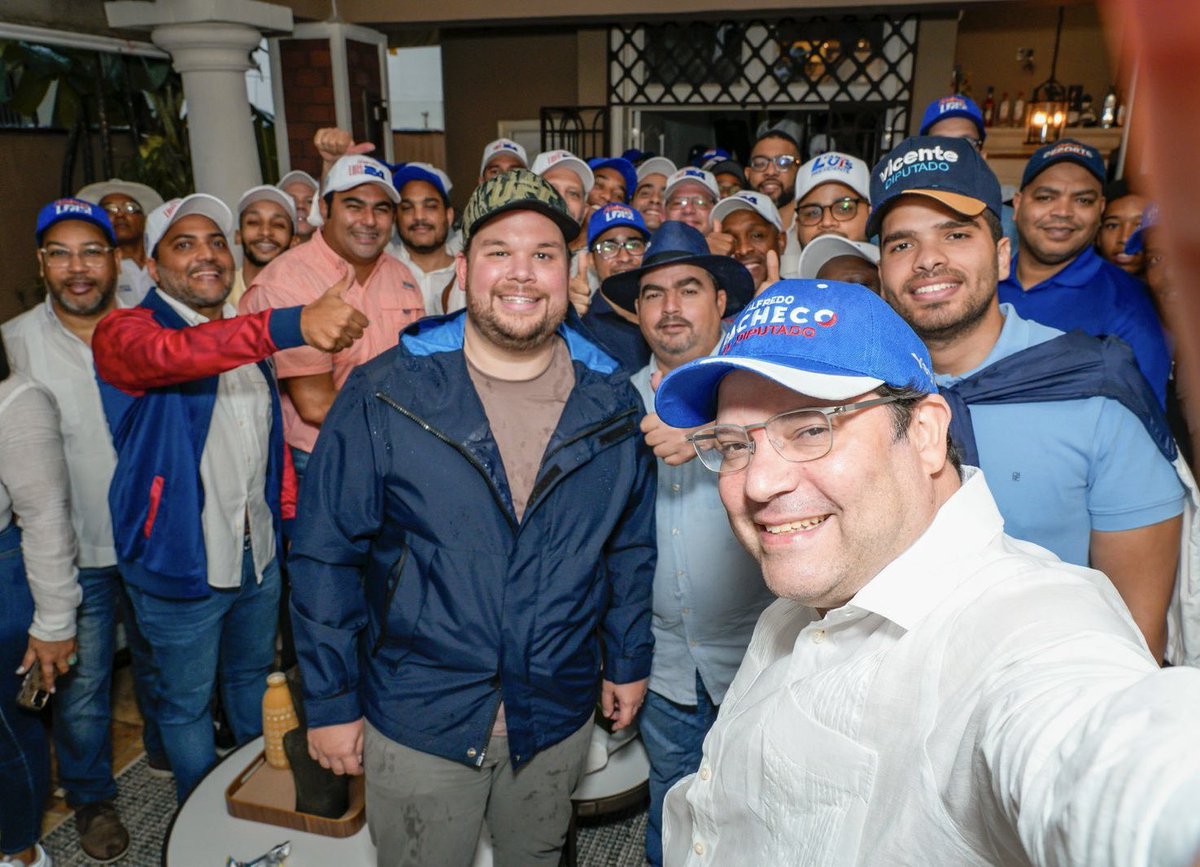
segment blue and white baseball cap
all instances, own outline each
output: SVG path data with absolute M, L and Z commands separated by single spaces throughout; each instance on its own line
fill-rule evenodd
M 392 176 L 395 187 L 398 192 L 402 192 L 405 185 L 413 181 L 423 181 L 434 187 L 440 194 L 443 200 L 448 204 L 452 185 L 451 181 L 445 172 L 426 162 L 411 162 L 397 166 L 394 170 Z
M 654 409 L 666 424 L 685 429 L 709 423 L 716 417 L 718 387 L 724 376 L 738 369 L 752 372 L 805 396 L 822 400 L 845 401 L 884 385 L 932 394 L 937 392 L 928 351 L 914 332 L 884 300 L 861 285 L 821 280 L 782 280 L 752 301 L 742 311 L 714 354 L 691 362 L 668 374 L 657 390 Z
M 644 239 L 649 237 L 649 231 L 641 214 L 630 205 L 619 203 L 610 203 L 593 212 L 588 223 L 588 236 L 587 241 L 589 248 L 602 234 L 619 227 L 626 227 L 636 229 Z
M 590 167 L 586 162 L 569 151 L 561 149 L 540 153 L 536 156 L 530 169 L 535 174 L 542 176 L 551 169 L 560 168 L 566 168 L 578 176 L 584 189 L 585 196 L 590 193 L 594 185 L 594 176 Z
M 529 164 L 526 151 L 523 146 L 508 138 L 501 138 L 491 142 L 484 148 L 481 162 L 480 175 L 482 176 L 491 160 L 502 154 L 511 155 L 519 160 L 522 166 L 528 168 Z
M 928 106 L 924 114 L 918 134 L 922 136 L 928 135 L 931 127 L 940 121 L 955 117 L 962 117 L 972 121 L 978 130 L 980 142 L 986 138 L 986 133 L 982 111 L 974 101 L 963 95 L 952 95 L 936 100 Z
M 97 205 L 79 198 L 62 198 L 48 204 L 38 212 L 35 235 L 37 244 L 41 246 L 45 232 L 55 224 L 67 221 L 81 221 L 90 223 L 101 229 L 111 245 L 116 245 L 115 234 L 107 213 Z
M 708 171 L 689 166 L 678 170 L 668 178 L 663 197 L 664 201 L 670 198 L 674 191 L 680 186 L 686 183 L 697 183 L 709 190 L 713 197 L 714 202 L 720 198 L 720 191 L 714 175 Z
M 816 156 L 801 166 L 797 173 L 795 199 L 798 203 L 812 190 L 824 184 L 834 182 L 845 185 L 869 202 L 873 201 L 870 194 L 869 170 L 865 162 L 848 154 L 831 151 Z
M 327 173 L 322 191 L 322 196 L 349 190 L 368 183 L 381 187 L 393 203 L 398 203 L 399 195 L 392 180 L 392 173 L 389 166 L 371 157 L 360 154 L 342 156 L 336 160 Z
M 146 218 L 144 241 L 146 253 L 149 258 L 156 259 L 156 249 L 159 242 L 173 224 L 186 216 L 199 215 L 209 218 L 224 236 L 228 244 L 232 242 L 236 226 L 231 210 L 219 199 L 206 193 L 195 193 L 185 197 L 170 200 L 152 211 Z
M 756 213 L 780 232 L 784 231 L 782 219 L 777 208 L 769 196 L 750 190 L 742 190 L 732 195 L 720 200 L 714 207 L 711 213 L 711 219 L 715 221 L 723 220 L 731 213 L 738 210 L 748 210 Z
M 637 172 L 637 179 L 639 183 L 648 176 L 654 174 L 661 174 L 668 179 L 678 171 L 677 167 L 673 161 L 668 158 L 660 156 L 655 156 L 647 159 L 638 165 Z
M 956 212 L 974 218 L 989 209 L 999 219 L 1002 208 L 1002 194 L 997 178 L 978 151 L 965 139 L 936 136 L 906 138 L 873 168 L 871 175 L 871 199 L 873 206 L 866 227 L 867 236 L 878 235 L 885 211 L 902 195 L 919 195 L 939 201 Z
M 1057 142 L 1043 146 L 1033 154 L 1026 165 L 1022 176 L 1020 188 L 1023 189 L 1045 170 L 1058 163 L 1070 162 L 1081 166 L 1096 178 L 1102 186 L 1106 183 L 1106 166 L 1098 150 L 1073 139 L 1063 139 Z
M 614 170 L 621 174 L 626 186 L 626 203 L 631 198 L 635 190 L 638 178 L 637 171 L 632 163 L 622 158 L 594 158 L 587 161 L 589 167 L 594 175 L 597 170 L 606 168 Z

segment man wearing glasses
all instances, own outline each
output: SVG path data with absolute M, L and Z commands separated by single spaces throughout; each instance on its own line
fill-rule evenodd
M 869 189 L 870 183 L 868 167 L 863 161 L 844 153 L 827 152 L 812 159 L 800 168 L 797 181 L 795 215 L 796 236 L 801 249 L 818 236 L 832 234 L 854 241 L 867 241 L 866 225 L 870 208 Z
M 570 293 L 572 302 L 584 323 L 601 343 L 627 371 L 632 372 L 642 367 L 651 355 L 633 313 L 613 304 L 603 288 L 606 281 L 614 275 L 630 271 L 640 266 L 649 234 L 641 214 L 630 205 L 609 204 L 594 212 L 588 222 L 588 249 L 581 258 L 579 273 L 571 280 Z
M 665 208 L 665 220 L 682 222 L 707 235 L 713 230 L 711 213 L 720 196 L 718 184 L 710 172 L 693 167 L 686 167 L 679 170 L 669 178 L 664 192 Z M 724 255 L 729 253 L 728 249 L 712 251 Z
M 1200 758 L 1194 749 L 1196 715 L 1200 712 L 1200 673 L 1187 669 L 1159 670 L 1120 598 L 1102 573 L 1061 563 L 1042 548 L 1005 536 L 1003 520 L 980 469 L 959 466 L 947 436 L 952 416 L 933 379 L 931 358 L 918 337 L 882 299 L 859 285 L 797 280 L 778 283 L 746 307 L 716 355 L 696 360 L 669 375 L 658 388 L 655 407 L 664 421 L 678 427 L 707 426 L 692 436 L 704 465 L 717 472 L 720 495 L 735 534 L 760 564 L 766 583 L 780 598 L 764 612 L 704 747 L 699 771 L 670 790 L 664 810 L 664 854 L 668 864 L 1191 864 L 1200 844 Z
M 800 253 L 800 245 L 796 238 L 794 219 L 795 196 L 797 175 L 801 160 L 799 143 L 792 136 L 780 129 L 771 129 L 763 133 L 753 146 L 745 173 L 750 188 L 769 197 L 779 212 L 782 224 L 786 227 L 786 242 L 782 267 L 783 273 L 795 273 Z
M 143 184 L 115 179 L 91 184 L 79 190 L 76 197 L 100 206 L 108 214 L 116 239 L 116 251 L 119 268 L 116 297 L 122 306 L 131 307 L 138 305 L 154 283 L 147 270 L 147 258 L 144 246 L 144 235 L 146 214 L 163 204 L 163 199 L 156 191 Z
M 754 563 L 732 536 L 717 493 L 717 477 L 699 464 L 683 432 L 666 426 L 651 412 L 641 422 L 646 441 L 658 458 L 656 513 L 658 557 L 654 578 L 654 652 L 648 695 L 638 723 L 651 765 L 649 818 L 646 834 L 646 858 L 653 867 L 662 865 L 662 803 L 669 787 L 699 767 L 702 744 L 743 656 L 758 617 L 772 599 Z M 630 379 L 648 407 L 653 405 L 654 388 L 661 378 L 689 361 L 710 355 L 721 339 L 723 316 L 736 314 L 752 297 L 753 283 L 745 268 L 729 257 L 710 254 L 702 234 L 677 222 L 667 222 L 651 238 L 651 253 L 640 268 L 611 278 L 605 285 L 614 303 L 637 316 L 642 333 L 653 352 L 652 360 Z

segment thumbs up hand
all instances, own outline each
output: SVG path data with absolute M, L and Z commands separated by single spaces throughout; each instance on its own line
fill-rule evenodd
M 591 294 L 591 289 L 588 278 L 588 273 L 591 262 L 591 253 L 585 252 L 580 255 L 578 271 L 575 277 L 571 279 L 569 286 L 569 298 L 577 313 L 581 317 L 586 314 L 590 306 Z
M 366 316 L 344 300 L 344 295 L 353 281 L 353 273 L 348 267 L 342 278 L 330 287 L 315 301 L 302 309 L 300 327 L 306 344 L 327 352 L 337 352 L 349 347 L 356 340 L 362 336 L 369 322 Z
M 735 245 L 735 240 L 733 235 L 723 232 L 720 220 L 713 220 L 713 230 L 706 237 L 707 244 L 711 255 L 731 256 Z

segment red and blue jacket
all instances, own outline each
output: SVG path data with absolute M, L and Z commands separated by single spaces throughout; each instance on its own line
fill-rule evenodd
M 276 351 L 303 345 L 299 306 L 189 326 L 154 290 L 150 291 L 138 308 L 112 311 L 96 328 L 92 346 L 103 404 L 118 460 L 108 495 L 119 567 L 125 580 L 150 594 L 173 599 L 205 598 L 208 594 L 207 561 L 201 518 L 205 497 L 200 475 L 200 464 L 217 394 L 218 374 L 255 362 L 268 382 L 272 411 L 265 498 L 274 518 L 277 552 L 282 555 L 282 522 L 295 517 L 296 479 L 283 441 L 280 403 L 273 371 L 266 360 Z

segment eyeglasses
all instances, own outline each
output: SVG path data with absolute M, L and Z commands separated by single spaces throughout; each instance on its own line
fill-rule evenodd
M 866 200 L 854 197 L 846 197 L 824 206 L 815 204 L 796 207 L 796 218 L 801 225 L 810 226 L 818 225 L 822 220 L 822 214 L 828 210 L 835 221 L 844 222 L 851 220 L 856 216 L 859 204 L 867 204 Z
M 736 425 L 717 425 L 698 431 L 688 437 L 703 465 L 711 471 L 722 474 L 740 471 L 748 466 L 757 446 L 750 432 L 764 429 L 767 439 L 781 457 L 790 462 L 808 462 L 824 457 L 832 448 L 832 417 L 882 405 L 897 401 L 899 396 L 890 396 L 857 403 L 832 407 L 795 410 L 778 414 L 761 423 L 746 426 Z
M 646 242 L 640 238 L 630 238 L 623 241 L 611 240 L 598 241 L 592 245 L 592 251 L 604 259 L 609 259 L 618 255 L 622 248 L 632 256 L 639 256 L 644 253 Z
M 722 198 L 728 197 L 744 189 L 743 186 L 735 181 L 718 185 Z
M 681 210 L 686 209 L 689 205 L 699 210 L 710 210 L 715 204 L 715 200 L 708 196 L 700 195 L 688 196 L 673 197 L 666 202 L 667 209 L 672 210 Z
M 94 270 L 104 266 L 113 248 L 105 246 L 89 246 L 75 251 L 66 247 L 40 248 L 46 267 L 54 269 L 62 269 L 68 267 L 74 257 L 78 255 L 85 268 Z
M 103 209 L 110 215 L 115 216 L 123 212 L 130 215 L 143 213 L 143 208 L 136 202 L 130 201 L 123 203 L 110 203 L 103 206 Z
M 756 171 L 766 171 L 772 164 L 781 170 L 786 170 L 798 162 L 799 158 L 789 155 L 780 155 L 773 157 L 762 156 L 752 157 L 749 162 L 748 167 Z

